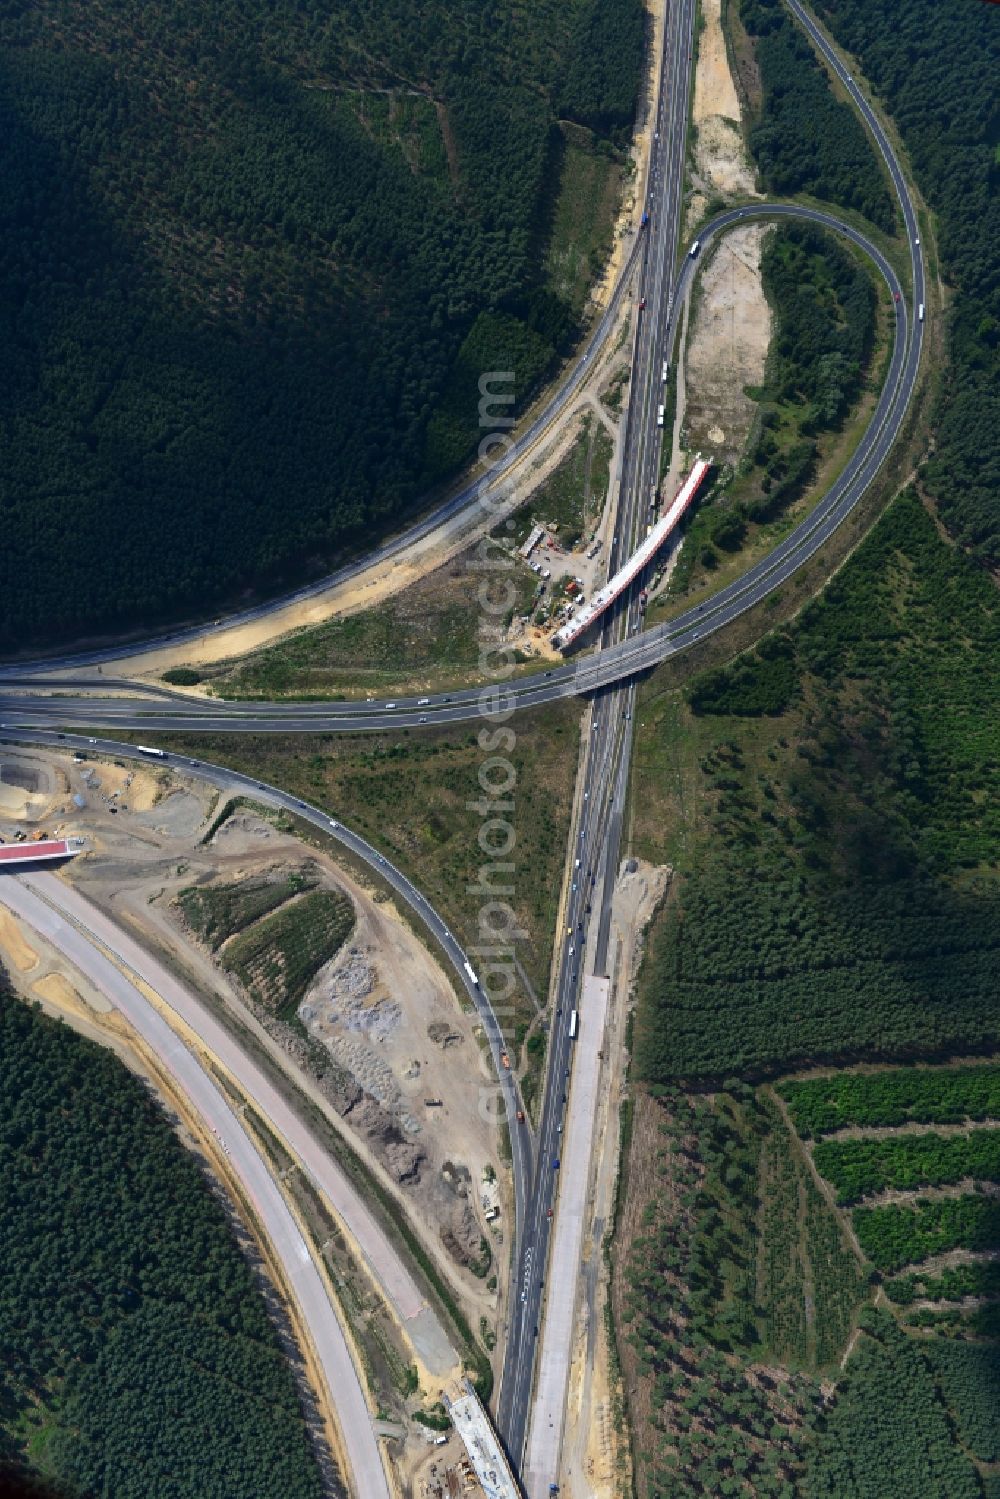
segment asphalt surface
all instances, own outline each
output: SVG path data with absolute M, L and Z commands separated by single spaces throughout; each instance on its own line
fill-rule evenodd
M 621 297 L 634 274 L 647 307 L 638 319 L 632 387 L 626 420 L 617 537 L 609 563 L 612 571 L 636 543 L 646 517 L 650 487 L 657 477 L 661 433 L 654 425 L 662 360 L 672 358 L 684 298 L 699 264 L 713 240 L 735 225 L 753 219 L 799 218 L 847 237 L 870 257 L 894 296 L 895 338 L 887 376 L 867 430 L 848 464 L 811 513 L 765 558 L 703 604 L 654 629 L 641 630 L 637 582 L 602 628 L 598 652 L 498 687 L 382 702 L 277 703 L 201 703 L 163 692 L 153 701 L 132 696 L 82 695 L 71 674 L 82 658 L 46 663 L 47 671 L 67 671 L 59 686 L 47 684 L 48 699 L 0 691 L 0 728 L 21 739 L 17 724 L 100 724 L 136 730 L 266 733 L 361 731 L 461 722 L 493 712 L 528 708 L 571 695 L 590 694 L 595 725 L 581 778 L 580 817 L 574 828 L 565 930 L 561 947 L 536 1160 L 532 1164 L 530 1136 L 513 1131 L 520 1236 L 514 1283 L 526 1296 L 512 1305 L 497 1421 L 514 1465 L 520 1465 L 524 1447 L 549 1226 L 570 1055 L 568 1020 L 580 987 L 580 954 L 596 913 L 595 972 L 606 969 L 611 895 L 617 870 L 631 740 L 636 677 L 662 660 L 706 638 L 764 600 L 813 557 L 862 498 L 898 436 L 917 378 L 924 330 L 915 310 L 926 298 L 916 215 L 892 147 L 860 90 L 797 0 L 785 2 L 840 79 L 869 128 L 894 184 L 910 248 L 911 298 L 878 248 L 836 214 L 792 204 L 755 204 L 723 212 L 699 232 L 701 251 L 674 270 L 684 161 L 694 2 L 681 0 L 669 16 L 649 192 L 652 229 L 638 238 L 628 272 L 620 278 L 616 296 Z M 465 957 L 427 917 L 424 899 L 412 888 L 411 902 L 458 967 Z M 271 797 L 322 825 L 328 819 L 270 787 Z M 485 1024 L 496 1063 L 501 1041 L 495 1019 Z M 0 683 L 27 685 L 23 668 L 0 673 Z M 387 556 L 415 540 L 420 528 L 390 546 Z M 468 503 L 476 485 L 448 504 Z M 328 579 L 300 596 L 320 591 Z
M 418 919 L 443 952 L 460 993 L 464 992 L 474 1005 L 486 1036 L 497 1077 L 499 1115 L 507 1119 L 510 1135 L 517 1221 L 522 1221 L 533 1162 L 533 1140 L 529 1125 L 516 1117 L 524 1111 L 515 1074 L 501 1066 L 501 1054 L 506 1048 L 499 1022 L 482 985 L 472 981 L 464 965 L 475 967 L 440 915 L 408 877 L 362 837 L 325 812 L 298 799 L 286 791 L 207 761 L 169 753 L 155 757 L 145 756 L 138 747 L 103 737 L 82 737 L 45 730 L 22 730 L 0 736 L 21 743 L 33 743 L 73 752 L 98 753 L 185 772 L 221 788 L 243 794 L 263 805 L 289 812 L 353 854 L 388 884 Z
M 518 1279 L 524 1298 L 509 1337 L 497 1418 L 512 1459 L 520 1468 L 524 1455 L 544 1279 L 577 1281 L 578 1265 L 549 1262 L 551 1218 L 561 1160 L 559 1133 L 572 1080 L 567 1019 L 578 1002 L 580 1028 L 588 1026 L 588 1012 L 580 1000 L 580 958 L 593 920 L 598 922 L 592 950 L 594 974 L 607 974 L 611 899 L 617 874 L 633 725 L 635 683 L 606 687 L 717 630 L 762 599 L 809 559 L 860 499 L 895 439 L 914 385 L 920 356 L 923 325 L 908 318 L 903 289 L 883 254 L 859 232 L 833 215 L 789 205 L 760 206 L 723 213 L 701 232 L 699 256 L 686 256 L 660 315 L 666 246 L 662 243 L 649 280 L 640 283 L 652 315 L 650 336 L 638 339 L 628 414 L 618 520 L 619 554 L 609 561 L 612 569 L 642 532 L 650 489 L 658 474 L 660 430 L 654 426 L 662 358 L 672 357 L 681 306 L 696 264 L 714 239 L 734 224 L 752 218 L 801 217 L 843 233 L 868 254 L 887 282 L 896 310 L 896 337 L 886 383 L 862 443 L 845 470 L 808 519 L 761 564 L 705 605 L 666 625 L 642 634 L 638 579 L 615 619 L 603 629 L 599 654 L 541 679 L 541 695 L 593 691 L 591 748 L 582 780 L 583 799 L 571 849 L 572 879 L 561 957 L 535 1182 L 522 1236 Z M 683 164 L 687 90 L 683 59 L 694 18 L 681 7 L 666 46 L 671 47 L 670 88 L 685 114 L 669 127 L 676 132 L 669 161 L 660 165 L 661 233 L 672 248 L 677 238 L 680 187 L 671 180 L 670 160 Z M 531 1472 L 532 1492 L 559 1480 L 560 1402 L 555 1383 L 562 1378 L 564 1404 L 570 1350 L 546 1349 L 549 1373 L 534 1410 L 543 1428 L 532 1434 L 532 1455 L 553 1454 L 551 1473 Z M 794 13 L 834 65 L 876 137 L 896 185 L 911 248 L 914 311 L 925 298 L 915 216 L 893 153 L 864 99 L 799 5 L 793 4 Z M 529 685 L 538 693 L 537 684 L 512 684 L 519 698 Z M 582 1145 L 589 1161 L 593 1140 Z M 663 316 L 662 337 L 658 337 L 657 316 Z
M 496 686 L 371 702 L 276 703 L 203 701 L 159 688 L 153 696 L 137 695 L 134 684 L 102 684 L 81 692 L 81 683 L 70 675 L 41 685 L 0 668 L 0 726 L 52 724 L 108 725 L 139 731 L 296 733 L 380 731 L 389 728 L 455 723 L 483 716 L 493 702 L 519 711 L 565 697 L 589 693 L 639 674 L 720 630 L 775 591 L 816 554 L 855 507 L 879 471 L 898 434 L 917 380 L 925 326 L 915 315 L 926 295 L 910 200 L 904 198 L 913 272 L 913 317 L 895 271 L 880 250 L 858 230 L 830 213 L 793 204 L 763 204 L 735 208 L 717 216 L 700 232 L 700 260 L 713 241 L 735 225 L 752 220 L 795 219 L 820 225 L 848 239 L 867 255 L 882 276 L 894 300 L 895 337 L 886 379 L 865 433 L 847 465 L 809 515 L 765 557 L 709 600 L 654 628 L 625 636 L 591 655 Z M 698 264 L 688 254 L 670 291 L 657 296 L 658 280 L 647 296 L 648 310 L 667 296 L 662 335 L 643 338 L 644 329 L 656 328 L 655 311 L 645 318 L 636 348 L 643 412 L 657 405 L 662 359 L 671 357 L 685 297 Z M 656 479 L 660 430 L 648 419 L 634 438 L 627 437 L 620 502 L 644 514 L 642 499 Z M 627 524 L 621 520 L 610 568 L 624 560 Z M 661 259 L 650 256 L 652 277 L 664 275 L 663 257 L 655 231 L 649 238 Z M 627 612 L 642 583 L 640 578 L 616 609 Z
M 240 1181 L 277 1256 L 309 1334 L 338 1417 L 354 1494 L 389 1499 L 390 1489 L 365 1396 L 339 1322 L 305 1240 L 280 1191 L 235 1112 L 204 1069 L 202 1062 L 180 1039 L 151 1003 L 64 909 L 67 888 L 54 874 L 0 875 L 0 902 L 52 944 L 109 999 L 148 1045 L 219 1142 Z

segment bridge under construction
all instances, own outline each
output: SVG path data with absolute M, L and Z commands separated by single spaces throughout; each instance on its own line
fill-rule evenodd
M 589 601 L 576 610 L 552 637 L 552 644 L 564 651 L 578 639 L 615 601 L 643 570 L 673 532 L 693 500 L 711 467 L 711 461 L 702 459 L 699 454 L 688 477 L 660 520 L 655 523 L 629 559 Z

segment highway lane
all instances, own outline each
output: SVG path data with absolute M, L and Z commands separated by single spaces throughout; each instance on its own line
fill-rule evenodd
M 593 896 L 599 892 L 600 902 L 592 948 L 594 974 L 607 972 L 611 900 L 617 869 L 630 759 L 635 689 L 630 686 L 596 693 L 593 710 L 597 733 L 607 736 L 607 749 L 590 756 L 584 780 L 586 802 L 569 856 L 575 871 L 582 847 L 583 918 L 571 907 L 559 983 L 544 1114 L 540 1135 L 534 1205 L 523 1238 L 521 1276 L 525 1297 L 520 1324 L 509 1344 L 500 1407 L 500 1424 L 516 1462 L 522 1460 L 534 1351 L 528 1338 L 538 1332 L 543 1276 L 576 1275 L 576 1266 L 547 1266 L 548 1214 L 555 1199 L 555 1161 L 570 1074 L 566 1017 L 578 994 L 577 957 L 594 919 Z M 887 282 L 897 310 L 896 339 L 887 380 L 860 453 L 796 535 L 739 586 L 678 620 L 638 638 L 630 633 L 639 624 L 635 585 L 616 621 L 620 644 L 611 645 L 613 627 L 602 630 L 602 649 L 592 663 L 543 680 L 542 693 L 551 694 L 600 683 L 609 657 L 617 653 L 608 681 L 618 680 L 625 658 L 649 663 L 706 635 L 756 602 L 810 557 L 861 496 L 894 440 L 913 387 L 920 355 L 922 327 L 914 321 L 915 336 L 909 336 L 904 298 L 895 274 L 876 247 L 833 215 L 807 211 L 802 215 L 843 232 L 869 254 Z M 647 483 L 656 478 L 659 443 L 641 439 L 626 455 L 628 481 L 623 481 L 619 533 L 623 544 L 633 545 L 643 517 Z M 546 1409 L 538 1412 L 541 1428 L 532 1435 L 533 1472 L 529 1476 L 534 1492 L 544 1492 L 547 1482 L 558 1481 L 561 1432 L 553 1413 L 559 1402 L 548 1389 Z M 686 284 L 698 268 L 686 258 L 668 307 L 665 345 L 672 352 Z M 637 397 L 641 432 L 652 435 L 655 398 L 648 379 Z M 715 236 L 756 211 L 743 209 L 719 217 L 701 236 L 704 251 Z M 910 235 L 915 309 L 924 294 L 915 231 Z M 913 222 L 901 174 L 893 176 L 902 194 L 907 227 Z M 509 1408 L 504 1405 L 508 1373 L 515 1383 Z M 790 205 L 770 212 L 775 216 L 798 211 Z M 568 1358 L 551 1361 L 568 1374 Z M 581 1009 L 580 1026 L 589 1022 Z
M 735 208 L 719 215 L 701 231 L 702 254 L 728 229 L 752 219 L 802 219 L 841 234 L 865 252 L 883 277 L 892 296 L 896 320 L 895 337 L 887 376 L 866 431 L 843 471 L 812 511 L 781 543 L 733 583 L 671 621 L 606 645 L 597 653 L 495 686 L 384 701 L 289 702 L 203 701 L 164 691 L 153 701 L 103 684 L 83 694 L 71 677 L 61 679 L 66 690 L 44 696 L 4 668 L 0 676 L 0 722 L 104 724 L 130 729 L 262 733 L 375 731 L 391 727 L 458 722 L 481 716 L 498 693 L 505 707 L 524 709 L 560 698 L 594 691 L 643 670 L 720 630 L 775 590 L 816 554 L 859 501 L 883 463 L 896 438 L 916 383 L 922 347 L 924 323 L 909 317 L 903 290 L 889 261 L 867 237 L 832 214 L 794 204 L 763 204 Z M 662 337 L 638 344 L 645 401 L 655 404 L 655 388 L 661 362 L 672 355 L 684 299 L 698 264 L 686 255 L 671 293 Z M 633 521 L 643 512 L 642 496 L 658 461 L 658 446 L 645 431 L 627 443 L 621 493 L 634 510 L 627 519 Z M 911 242 L 914 311 L 924 296 L 922 263 L 915 230 Z M 619 526 L 618 551 L 624 547 L 625 525 Z
M 151 760 L 135 746 L 104 737 L 80 737 L 43 730 L 17 730 L 0 733 L 3 740 L 93 754 L 99 753 L 194 775 L 221 790 L 238 791 L 266 807 L 285 810 L 351 852 L 394 890 L 443 952 L 449 964 L 453 980 L 474 1006 L 486 1036 L 496 1075 L 496 1113 L 507 1120 L 510 1133 L 517 1223 L 522 1222 L 533 1165 L 533 1140 L 528 1123 L 516 1117 L 524 1111 L 515 1075 L 501 1065 L 501 1054 L 506 1046 L 498 1019 L 481 984 L 472 982 L 464 965 L 471 960 L 439 914 L 408 877 L 363 838 L 339 820 L 280 789 L 205 760 L 170 753 Z
M 55 675 L 133 659 L 158 650 L 175 648 L 255 622 L 357 580 L 364 572 L 384 566 L 436 532 L 444 530 L 461 512 L 469 512 L 471 525 L 485 498 L 495 500 L 499 490 L 512 481 L 517 469 L 542 436 L 559 421 L 576 398 L 617 325 L 622 306 L 630 294 L 632 280 L 645 250 L 646 232 L 637 229 L 606 308 L 583 345 L 576 362 L 563 377 L 543 409 L 523 432 L 514 436 L 508 452 L 486 472 L 477 473 L 457 491 L 397 535 L 330 574 L 285 595 L 220 618 L 147 638 L 41 660 L 5 664 L 2 671 L 12 679 L 48 679 Z
M 521 1302 L 513 1308 L 497 1412 L 498 1425 L 512 1460 L 521 1468 L 528 1432 L 544 1277 L 551 1273 L 576 1275 L 576 1267 L 547 1267 L 570 1074 L 573 1042 L 569 1034 L 570 1013 L 579 1005 L 587 930 L 596 903 L 602 911 L 610 899 L 617 868 L 617 850 L 607 836 L 627 779 L 626 710 L 634 695 L 634 685 L 602 691 L 592 703 L 569 854 L 563 928 L 557 937 L 554 997 L 534 1182 L 521 1239 L 518 1285 Z M 649 467 L 659 463 L 658 427 L 650 438 L 649 416 L 659 396 L 661 367 L 670 335 L 671 283 L 681 209 L 691 57 L 695 10 L 694 0 L 683 0 L 668 11 L 647 206 L 652 221 L 638 295 L 647 302 L 636 332 L 632 381 L 626 411 L 615 543 L 610 548 L 609 569 L 630 552 L 645 519 Z M 600 639 L 605 651 L 631 624 L 638 590 L 632 589 L 619 613 L 603 622 Z M 559 689 L 558 672 L 541 679 L 543 693 Z
M 316 1354 L 350 1468 L 345 1476 L 358 1498 L 389 1499 L 390 1491 L 368 1405 L 342 1330 L 321 1275 L 293 1215 L 236 1113 L 193 1052 L 186 1046 L 143 993 L 63 910 L 66 888 L 53 873 L 0 876 L 0 903 L 39 933 L 110 1000 L 157 1057 L 191 1105 L 219 1141 L 256 1214 L 281 1267 Z

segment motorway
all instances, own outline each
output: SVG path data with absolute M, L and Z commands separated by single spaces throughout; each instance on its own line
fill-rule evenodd
M 717 216 L 700 231 L 701 255 L 728 229 L 751 220 L 797 219 L 819 225 L 845 237 L 865 253 L 882 276 L 894 301 L 895 337 L 886 379 L 865 433 L 846 466 L 812 511 L 766 556 L 707 601 L 652 629 L 628 634 L 593 654 L 495 686 L 395 699 L 392 703 L 345 701 L 267 703 L 195 699 L 160 687 L 140 695 L 129 681 L 84 684 L 70 674 L 39 682 L 4 667 L 0 671 L 0 728 L 61 723 L 146 731 L 270 733 L 358 732 L 461 722 L 489 715 L 502 700 L 502 709 L 523 710 L 562 698 L 590 693 L 638 674 L 719 631 L 778 588 L 813 557 L 855 507 L 881 467 L 898 434 L 917 380 L 925 324 L 908 312 L 904 291 L 891 264 L 868 238 L 830 213 L 793 204 L 762 204 L 731 209 Z M 659 396 L 659 361 L 672 356 L 683 303 L 698 265 L 688 254 L 670 291 L 657 296 L 658 281 L 647 294 L 647 308 L 667 297 L 661 336 L 637 341 L 644 414 Z M 626 439 L 622 500 L 642 510 L 640 484 L 654 484 L 659 453 L 658 430 L 645 416 L 638 436 Z M 911 247 L 915 307 L 924 301 L 923 269 L 914 224 Z M 625 560 L 625 538 L 633 535 L 621 524 L 609 567 Z M 655 311 L 640 324 L 640 331 L 658 328 Z M 663 273 L 663 265 L 653 257 L 653 275 Z
M 864 439 L 845 470 L 811 515 L 765 561 L 705 605 L 642 636 L 638 579 L 615 620 L 602 631 L 601 650 L 593 657 L 541 679 L 541 693 L 592 692 L 590 746 L 580 783 L 582 792 L 569 852 L 570 886 L 565 934 L 560 932 L 559 968 L 534 1190 L 522 1237 L 518 1278 L 525 1298 L 510 1334 L 497 1419 L 515 1465 L 522 1467 L 530 1428 L 530 1470 L 524 1473 L 530 1499 L 536 1499 L 559 1479 L 563 1412 L 572 1348 L 551 1346 L 548 1337 L 566 1339 L 567 1316 L 545 1318 L 544 1381 L 529 1412 L 544 1280 L 577 1278 L 577 1265 L 549 1264 L 550 1210 L 556 1202 L 557 1161 L 561 1162 L 560 1137 L 572 1072 L 568 1017 L 578 1004 L 580 1030 L 600 1022 L 580 999 L 584 944 L 595 976 L 607 976 L 611 898 L 616 880 L 631 747 L 636 685 L 606 686 L 628 677 L 625 662 L 647 666 L 713 632 L 761 599 L 814 554 L 858 500 L 889 451 L 912 393 L 920 358 L 922 322 L 908 319 L 903 289 L 881 252 L 856 230 L 824 212 L 772 205 L 723 213 L 700 233 L 702 252 L 728 227 L 751 217 L 801 216 L 843 233 L 868 254 L 886 281 L 896 309 L 896 338 L 885 385 Z M 658 475 L 660 445 L 654 421 L 662 359 L 672 357 L 680 310 L 697 263 L 687 255 L 658 324 L 668 253 L 678 238 L 680 184 L 671 179 L 671 161 L 683 160 L 687 96 L 683 59 L 693 27 L 693 9 L 680 8 L 671 47 L 671 90 L 685 113 L 668 128 L 678 131 L 666 164 L 654 168 L 653 190 L 661 171 L 657 259 L 640 288 L 653 315 L 637 341 L 633 386 L 628 410 L 617 530 L 621 554 L 635 545 L 646 518 L 646 499 Z M 833 58 L 835 68 L 862 106 L 896 183 L 910 245 L 914 308 L 925 299 L 915 216 L 891 148 L 852 80 Z M 830 52 L 802 8 L 793 3 L 794 12 L 828 57 Z M 584 1108 L 576 1112 L 593 1126 L 593 1113 Z M 581 1145 L 589 1161 L 593 1139 Z
M 597 938 L 609 928 L 611 895 L 617 873 L 619 834 L 627 779 L 634 683 L 599 691 L 591 705 L 586 748 L 580 775 L 564 903 L 564 927 L 557 936 L 555 991 L 533 1192 L 520 1238 L 520 1305 L 513 1308 L 497 1413 L 498 1425 L 511 1457 L 534 1493 L 556 1478 L 563 1423 L 550 1421 L 553 1408 L 563 1409 L 557 1386 L 569 1375 L 569 1349 L 546 1348 L 546 1367 L 556 1373 L 545 1382 L 543 1416 L 532 1398 L 544 1279 L 557 1274 L 576 1281 L 577 1266 L 554 1267 L 548 1261 L 572 1065 L 571 1012 L 579 1006 L 581 1027 L 589 1022 L 579 998 L 585 946 L 595 909 L 599 910 Z M 674 338 L 674 261 L 680 228 L 696 0 L 682 0 L 668 10 L 647 202 L 651 226 L 639 283 L 640 310 L 633 353 L 633 370 L 622 441 L 622 470 L 614 537 L 608 562 L 609 576 L 631 552 L 646 524 L 649 495 L 659 475 L 660 430 L 651 419 L 661 396 L 661 371 Z M 627 591 L 617 612 L 604 618 L 598 661 L 621 645 L 638 624 L 638 582 Z M 523 1472 L 528 1431 L 532 1431 L 532 1472 Z M 590 1141 L 577 1143 L 586 1179 Z M 564 1331 L 565 1321 L 544 1325 L 548 1340 Z M 601 972 L 607 952 L 595 954 L 595 972 Z
M 714 239 L 749 219 L 802 218 L 847 237 L 869 257 L 888 285 L 895 311 L 895 336 L 887 377 L 866 432 L 848 464 L 810 514 L 765 558 L 712 598 L 664 624 L 642 631 L 637 600 L 639 580 L 602 633 L 598 652 L 503 685 L 382 703 L 207 703 L 164 692 L 144 699 L 127 686 L 119 697 L 107 681 L 90 697 L 71 673 L 81 661 L 46 662 L 45 670 L 66 675 L 32 687 L 26 668 L 3 671 L 0 724 L 10 738 L 29 738 L 19 724 L 52 729 L 58 724 L 211 732 L 356 732 L 459 722 L 579 694 L 592 696 L 590 734 L 581 776 L 565 897 L 565 931 L 560 943 L 545 1092 L 535 1160 L 528 1135 L 513 1131 L 520 1235 L 513 1294 L 526 1296 L 512 1305 L 497 1421 L 514 1464 L 520 1466 L 527 1431 L 541 1293 L 557 1174 L 551 1165 L 558 1152 L 571 1050 L 566 1024 L 580 987 L 581 956 L 595 913 L 599 925 L 589 946 L 596 974 L 606 969 L 610 901 L 617 870 L 630 750 L 636 675 L 722 629 L 777 589 L 816 554 L 861 499 L 895 442 L 915 388 L 925 328 L 915 312 L 926 296 L 916 214 L 890 143 L 860 90 L 797 0 L 785 1 L 837 75 L 875 140 L 894 184 L 909 244 L 911 276 L 909 295 L 878 247 L 834 213 L 788 204 L 757 204 L 728 209 L 700 231 L 701 253 L 674 270 L 684 165 L 695 0 L 681 0 L 668 19 L 648 201 L 653 225 L 632 250 L 646 311 L 638 320 L 632 386 L 626 418 L 617 536 L 610 561 L 612 569 L 637 539 L 659 463 L 659 434 L 654 421 L 662 359 L 672 358 L 684 301 L 700 262 Z M 457 966 L 465 957 L 418 892 L 408 898 Z M 268 791 L 298 815 L 329 824 L 328 819 L 270 787 Z M 501 1043 L 496 1019 L 486 1026 L 495 1060 Z M 557 1473 L 558 1433 L 552 1472 Z
M 140 989 L 63 910 L 68 888 L 52 874 L 7 875 L 0 879 L 0 902 L 53 946 L 110 1001 L 146 1043 L 218 1141 L 248 1197 L 282 1269 L 319 1362 L 327 1388 L 330 1408 L 335 1411 L 355 1493 L 370 1499 L 389 1499 L 390 1490 L 366 1398 L 339 1322 L 323 1280 L 298 1225 L 266 1165 L 239 1118 L 193 1051 L 183 1042 Z
M 472 981 L 467 970 L 468 957 L 440 915 L 408 877 L 355 831 L 320 809 L 303 802 L 286 791 L 208 761 L 167 753 L 151 759 L 135 746 L 105 738 L 72 736 L 47 730 L 23 730 L 3 737 L 77 753 L 104 754 L 192 774 L 227 793 L 243 795 L 266 807 L 287 812 L 350 852 L 390 887 L 418 920 L 445 956 L 460 994 L 464 993 L 474 1005 L 487 1040 L 499 1086 L 495 1115 L 508 1121 L 511 1145 L 517 1223 L 522 1221 L 533 1164 L 533 1142 L 529 1125 L 516 1117 L 524 1111 L 515 1074 L 501 1065 L 501 1055 L 507 1045 L 493 1007 L 481 984 Z

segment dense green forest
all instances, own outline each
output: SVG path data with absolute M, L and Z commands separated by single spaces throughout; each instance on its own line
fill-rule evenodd
M 769 521 L 799 497 L 811 478 L 818 453 L 816 435 L 839 428 L 859 396 L 863 374 L 871 355 L 875 326 L 876 293 L 870 275 L 840 241 L 810 225 L 781 225 L 766 237 L 761 263 L 763 287 L 776 317 L 764 384 L 760 391 L 760 431 L 751 459 L 761 471 L 761 497 L 748 508 L 750 520 Z
M 1000 9 L 984 3 L 942 4 L 935 0 L 819 0 L 817 10 L 839 41 L 857 55 L 867 78 L 878 90 L 907 147 L 920 188 L 937 216 L 942 275 L 956 290 L 950 322 L 950 369 L 944 382 L 936 422 L 936 443 L 926 467 L 926 480 L 952 532 L 979 555 L 994 560 L 1000 553 L 1000 380 L 1000 154 Z
M 680 872 L 685 876 L 652 938 L 645 968 L 637 1053 L 639 1069 L 651 1082 L 761 1072 L 802 1060 L 857 1056 L 893 1058 L 995 1048 L 1000 1041 L 995 995 L 1000 929 L 1000 891 L 996 878 L 1000 829 L 1000 689 L 995 668 L 1000 640 L 1000 595 L 991 579 L 944 542 L 914 493 L 899 499 L 817 602 L 753 653 L 692 683 L 688 735 L 703 720 L 705 752 L 690 792 L 699 817 Z M 640 742 L 638 775 L 660 783 L 656 737 L 675 710 L 669 695 L 643 709 L 648 739 Z
M 365 544 L 467 455 L 475 438 L 479 375 L 510 368 L 522 400 L 567 344 L 578 309 L 550 290 L 542 269 L 563 158 L 556 121 L 564 116 L 608 139 L 629 131 L 644 39 L 640 0 L 543 0 L 525 9 L 511 0 L 300 4 L 293 0 L 43 0 L 0 15 L 0 126 L 7 148 L 0 226 L 0 320 L 7 362 L 0 402 L 0 644 L 154 619 L 321 568 L 342 547 Z
M 899 1330 L 890 1316 L 869 1310 L 863 1319 L 866 1331 L 852 1357 L 830 1414 L 820 1425 L 818 1438 L 809 1451 L 803 1491 L 810 1499 L 900 1499 L 919 1495 L 921 1499 L 979 1499 L 983 1492 L 975 1468 L 953 1438 L 951 1427 L 952 1413 L 935 1381 L 933 1364 L 924 1349 Z
M 225 1212 L 145 1088 L 110 1054 L 15 1000 L 0 970 L 0 1315 L 0 1472 L 33 1464 L 72 1494 L 147 1499 L 152 1495 L 255 1499 L 262 1495 L 319 1496 L 326 1492 L 310 1448 L 296 1390 L 257 1283 L 233 1236 Z
M 907 1190 L 956 1184 L 966 1179 L 1000 1181 L 1000 1129 L 973 1130 L 969 1135 L 943 1136 L 933 1132 L 923 1134 L 874 1139 L 856 1139 L 819 1142 L 813 1154 L 816 1169 L 837 1188 L 839 1202 L 846 1203 L 885 1189 Z
M 781 196 L 803 191 L 823 200 L 855 208 L 884 230 L 892 231 L 896 215 L 876 151 L 852 106 L 834 97 L 825 71 L 804 34 L 780 0 L 740 0 L 740 18 L 753 39 L 763 98 L 760 110 L 750 129 L 749 144 L 768 192 Z
M 992 1464 L 1000 1463 L 1000 1404 L 996 1399 L 1000 1381 L 1000 1349 L 994 1346 L 972 1345 L 957 1346 L 940 1340 L 925 1346 L 925 1356 L 938 1381 L 956 1423 L 959 1440 L 981 1461 Z
M 854 1126 L 896 1127 L 908 1123 L 933 1124 L 961 1124 L 969 1120 L 1000 1119 L 1000 1067 L 995 1065 L 954 1068 L 937 1067 L 893 1069 L 871 1073 L 844 1072 L 830 1076 L 786 1081 L 779 1086 L 797 1132 L 807 1138 Z

